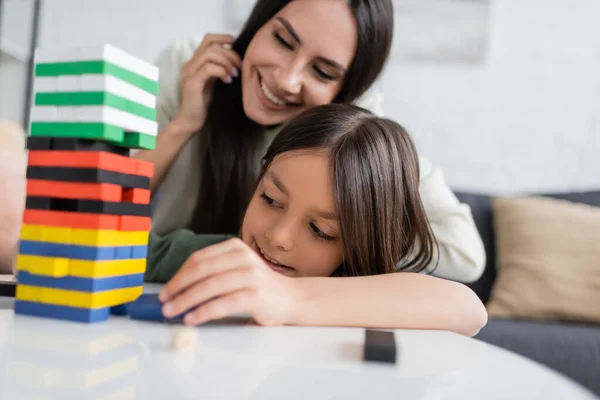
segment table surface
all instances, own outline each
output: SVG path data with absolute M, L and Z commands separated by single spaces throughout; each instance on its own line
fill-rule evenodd
M 365 329 L 355 328 L 276 327 L 268 328 L 255 326 L 243 315 L 195 327 L 198 341 L 194 350 L 177 352 L 170 349 L 171 336 L 180 327 L 174 324 L 133 321 L 125 317 L 114 317 L 103 323 L 89 325 L 16 315 L 12 312 L 12 299 L 0 299 L 0 399 L 51 398 L 61 399 L 199 399 L 378 399 L 462 399 L 597 399 L 591 393 L 549 369 L 517 355 L 473 339 L 442 331 L 397 330 L 396 337 L 398 351 L 396 364 L 365 363 L 362 359 Z M 146 286 L 146 292 L 157 291 L 157 286 Z

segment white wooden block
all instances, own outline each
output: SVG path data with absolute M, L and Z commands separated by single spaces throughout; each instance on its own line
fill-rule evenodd
M 57 92 L 74 92 L 78 90 L 80 77 L 76 76 L 60 76 L 56 78 L 58 82 L 57 85 Z
M 84 74 L 86 75 L 74 76 L 46 77 L 41 77 L 35 78 L 34 85 L 34 92 L 107 92 L 150 108 L 156 108 L 156 96 L 149 93 L 113 76 L 100 74 Z
M 33 87 L 34 93 L 43 92 L 56 92 L 58 89 L 58 80 L 53 77 L 37 77 L 34 79 L 34 83 Z
M 104 123 L 114 125 L 124 129 L 125 131 L 136 132 L 156 136 L 158 132 L 158 126 L 156 122 L 107 106 L 90 106 L 68 107 L 37 106 L 32 108 L 32 121 L 39 122 L 71 122 L 94 123 Z
M 192 327 L 183 326 L 179 326 L 172 329 L 171 342 L 171 349 L 177 351 L 181 351 L 194 350 L 196 346 L 197 342 L 197 330 Z
M 46 48 L 42 48 L 36 49 L 34 59 L 36 63 L 69 62 L 103 60 L 109 62 L 145 77 L 154 81 L 158 81 L 159 74 L 158 67 L 149 62 L 145 61 L 126 52 L 110 44 L 102 44 L 104 45 L 85 46 L 77 48 L 64 48 L 60 49 Z
M 58 118 L 58 114 L 57 107 L 49 106 L 35 106 L 37 107 L 32 107 L 30 115 L 31 121 L 38 122 L 55 122 Z

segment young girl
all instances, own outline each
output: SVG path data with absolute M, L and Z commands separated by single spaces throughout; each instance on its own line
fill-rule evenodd
M 160 88 L 157 100 L 157 118 L 160 130 L 155 151 L 137 151 L 133 157 L 154 162 L 155 172 L 151 182 L 154 208 L 152 230 L 160 236 L 184 228 L 199 233 L 237 233 L 260 168 L 260 159 L 282 125 L 309 108 L 330 103 L 356 103 L 380 116 L 383 112 L 382 95 L 376 91 L 366 92 L 383 70 L 390 50 L 394 28 L 392 0 L 258 0 L 243 28 L 236 38 L 221 34 L 208 34 L 204 37 L 180 39 L 163 51 L 157 61 L 160 72 Z M 441 170 L 421 157 L 421 180 L 419 188 L 440 251 L 429 267 L 438 266 L 434 273 L 438 276 L 464 282 L 474 281 L 480 276 L 485 265 L 485 252 L 468 206 L 460 203 L 446 183 Z
M 228 240 L 222 235 L 196 235 L 189 231 L 178 231 L 161 238 L 152 235 L 151 239 L 146 279 L 155 282 L 168 282 L 160 294 L 164 316 L 171 317 L 186 312 L 185 324 L 198 324 L 239 312 L 250 312 L 257 323 L 265 325 L 291 324 L 436 329 L 450 330 L 466 335 L 474 335 L 486 322 L 486 310 L 474 293 L 464 285 L 420 274 L 435 256 L 436 244 L 419 196 L 419 167 L 417 155 L 408 134 L 395 122 L 377 117 L 362 109 L 347 105 L 326 105 L 308 110 L 288 124 L 275 139 L 264 158 L 259 180 L 245 213 L 238 238 Z

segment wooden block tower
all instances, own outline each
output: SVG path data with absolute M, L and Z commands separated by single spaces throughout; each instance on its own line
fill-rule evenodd
M 149 183 L 153 173 L 153 164 L 129 158 L 129 149 L 154 149 L 157 135 L 156 110 L 156 96 L 158 92 L 158 68 L 109 45 L 60 50 L 38 49 L 35 54 L 34 106 L 31 111 L 31 125 L 28 140 L 27 196 L 17 264 L 18 276 L 15 313 L 82 322 L 95 322 L 107 319 L 111 308 L 133 301 L 142 293 L 150 225 L 150 196 Z

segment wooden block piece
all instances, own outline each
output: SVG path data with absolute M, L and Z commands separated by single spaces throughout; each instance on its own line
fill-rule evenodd
M 75 199 L 84 199 L 120 202 L 122 197 L 123 188 L 119 185 L 104 183 L 84 183 L 60 182 L 29 179 L 27 182 L 27 196 L 45 197 Z
M 146 205 L 150 205 L 151 194 L 150 190 L 143 189 L 137 188 L 133 188 L 131 189 L 127 189 L 123 191 L 123 197 L 122 201 L 126 202 L 130 202 L 135 204 Z
M 140 217 L 130 217 L 133 218 L 144 218 L 144 221 L 147 221 L 148 228 L 132 229 L 121 229 L 122 223 L 121 216 L 68 212 L 26 209 L 23 214 L 23 223 L 27 224 L 77 228 L 80 229 L 95 229 L 118 230 L 141 231 L 145 230 L 149 231 L 150 222 L 150 218 Z M 134 226 L 132 224 L 125 226 Z
M 365 361 L 369 361 L 391 363 L 396 363 L 396 345 L 394 331 L 382 331 L 367 329 L 365 333 L 364 358 Z

